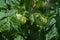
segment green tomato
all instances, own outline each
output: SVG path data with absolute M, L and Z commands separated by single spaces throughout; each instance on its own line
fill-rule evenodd
M 21 16 L 19 20 L 20 22 L 20 24 L 22 24 L 26 23 L 26 17 L 22 16 Z
M 37 25 L 42 26 L 46 24 L 47 22 L 47 18 L 42 16 L 40 16 L 39 20 L 37 17 L 36 20 Z
M 18 21 L 19 19 L 20 24 L 22 24 L 26 23 L 26 17 L 25 17 L 20 14 L 16 14 Z

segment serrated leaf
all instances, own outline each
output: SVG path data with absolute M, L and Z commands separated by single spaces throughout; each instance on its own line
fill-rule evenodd
M 48 31 L 50 32 L 46 34 L 46 40 L 50 40 L 54 37 L 56 37 L 56 39 L 58 35 L 57 31 L 57 27 L 56 29 L 55 24 L 50 31 Z
M 6 3 L 10 5 L 11 6 L 15 6 L 19 5 L 19 1 L 17 0 L 6 0 Z

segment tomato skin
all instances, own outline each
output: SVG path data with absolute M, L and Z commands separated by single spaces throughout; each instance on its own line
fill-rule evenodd
M 37 25 L 43 26 L 44 25 L 47 23 L 47 18 L 40 15 L 38 20 L 38 18 L 36 18 L 36 21 Z
M 26 23 L 26 17 L 25 17 L 20 14 L 16 14 L 17 18 L 18 19 L 20 24 L 22 24 Z
M 22 24 L 26 23 L 26 18 L 22 16 L 21 18 L 20 16 L 19 22 L 20 20 L 20 24 Z

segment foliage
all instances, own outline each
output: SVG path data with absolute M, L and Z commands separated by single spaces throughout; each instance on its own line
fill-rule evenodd
M 0 0 L 0 40 L 60 40 L 60 0 Z

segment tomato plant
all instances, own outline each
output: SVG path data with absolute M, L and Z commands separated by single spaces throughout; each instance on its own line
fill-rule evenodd
M 0 0 L 0 40 L 60 40 L 60 0 Z

